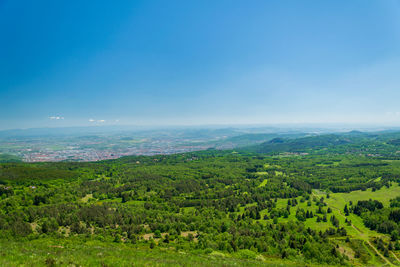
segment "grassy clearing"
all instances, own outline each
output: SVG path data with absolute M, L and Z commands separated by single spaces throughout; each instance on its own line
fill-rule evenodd
M 345 217 L 341 216 L 338 210 L 332 209 L 332 213 L 327 214 L 328 220 L 327 222 L 318 222 L 316 217 L 307 219 L 303 222 L 305 226 L 318 231 L 324 231 L 328 229 L 334 227 L 329 220 L 330 216 L 335 215 L 339 220 L 341 227 L 345 227 L 347 233 L 351 236 L 357 237 L 359 235 L 358 231 L 353 228 L 354 227 L 348 226 L 345 222 Z M 316 216 L 316 211 L 318 208 L 315 202 L 311 201 L 311 206 L 308 206 L 307 201 L 303 202 L 300 201 L 301 197 L 297 197 L 298 205 L 290 208 L 290 215 L 286 218 L 279 218 L 279 222 L 287 222 L 292 221 L 296 222 L 298 221 L 296 217 L 296 211 L 298 208 L 302 208 L 306 211 L 312 211 Z M 278 199 L 277 204 L 277 208 L 281 209 L 286 208 L 288 200 L 286 199 Z M 261 212 L 261 217 L 269 213 L 265 210 Z M 321 218 L 324 215 L 318 214 Z M 325 206 L 325 211 L 327 208 Z
M 266 186 L 267 182 L 268 184 L 268 179 L 264 179 L 260 184 L 258 187 L 262 187 Z
M 327 214 L 328 222 L 318 222 L 316 217 L 306 219 L 304 225 L 318 231 L 324 231 L 329 228 L 334 228 L 329 219 L 333 214 L 339 220 L 340 226 L 345 228 L 351 240 L 351 243 L 346 243 L 344 238 L 337 237 L 334 242 L 338 244 L 340 253 L 346 254 L 353 263 L 357 265 L 359 264 L 363 265 L 368 264 L 374 266 L 382 266 L 388 264 L 389 260 L 392 264 L 398 264 L 399 262 L 393 253 L 388 257 L 383 257 L 382 253 L 377 252 L 371 241 L 372 239 L 377 237 L 388 240 L 389 237 L 369 229 L 365 227 L 360 217 L 351 213 L 347 218 L 344 214 L 344 207 L 351 201 L 355 203 L 360 200 L 376 199 L 381 202 L 386 206 L 389 206 L 389 200 L 400 195 L 400 186 L 396 183 L 389 188 L 384 187 L 374 192 L 370 189 L 363 191 L 355 191 L 348 193 L 331 193 L 328 199 L 326 193 L 318 190 L 313 190 L 312 198 L 317 197 L 317 199 L 324 197 L 324 201 L 327 205 L 324 209 L 331 208 L 332 212 Z M 301 202 L 301 197 L 297 197 L 298 204 L 294 207 L 290 207 L 290 215 L 286 218 L 279 218 L 280 222 L 298 221 L 296 217 L 296 210 L 299 208 L 313 212 L 315 216 L 318 207 L 315 201 L 311 201 L 310 207 L 307 201 Z M 277 204 L 277 209 L 286 209 L 288 203 L 288 199 L 278 199 Z M 261 217 L 269 213 L 265 210 L 261 212 Z M 345 222 L 346 218 L 353 223 L 349 225 Z M 355 258 L 355 250 L 359 253 L 359 258 Z
M 283 168 L 279 165 L 274 164 L 272 165 L 271 165 L 267 163 L 265 165 L 264 163 L 264 168 L 267 169 L 274 168 L 279 169 Z
M 351 201 L 355 203 L 360 200 L 365 200 L 372 199 L 377 200 L 381 202 L 387 207 L 389 204 L 390 199 L 400 196 L 400 186 L 396 183 L 389 187 L 390 188 L 384 187 L 374 192 L 370 189 L 363 191 L 359 190 L 348 193 L 331 193 L 330 198 L 326 198 L 326 193 L 317 190 L 313 191 L 316 196 L 320 197 L 325 196 L 325 201 L 332 209 L 334 214 L 336 214 L 342 224 L 345 219 L 343 210 L 346 204 L 347 204 Z M 352 214 L 346 217 L 353 222 L 352 223 L 359 231 L 356 230 L 352 227 L 346 227 L 346 231 L 354 237 L 357 237 L 362 239 L 367 240 L 372 237 L 384 237 L 384 235 L 371 230 L 364 226 L 362 220 L 359 216 Z
M 222 253 L 203 254 L 178 251 L 167 248 L 155 248 L 152 250 L 145 247 L 134 247 L 128 244 L 114 243 L 109 243 L 91 240 L 88 241 L 71 239 L 55 239 L 48 238 L 29 241 L 12 241 L 0 240 L 0 266 L 272 266 L 306 266 L 301 264 L 289 261 L 283 261 L 279 259 L 268 259 L 263 258 L 264 261 L 253 259 L 242 259 L 235 257 L 229 257 Z
M 374 192 L 370 189 L 363 191 L 355 191 L 348 193 L 331 193 L 328 199 L 326 193 L 318 190 L 313 190 L 313 196 L 319 197 L 324 197 L 327 204 L 326 210 L 329 206 L 333 212 L 327 214 L 328 220 L 327 222 L 318 222 L 316 217 L 307 219 L 304 223 L 306 227 L 309 227 L 318 231 L 324 231 L 329 228 L 334 227 L 329 220 L 330 216 L 334 215 L 340 221 L 340 226 L 345 228 L 348 234 L 352 238 L 356 238 L 364 240 L 368 240 L 373 237 L 378 237 L 387 238 L 386 236 L 375 231 L 373 231 L 364 226 L 361 218 L 355 214 L 351 214 L 346 218 L 352 221 L 354 227 L 346 224 L 343 210 L 345 205 L 351 201 L 355 203 L 360 200 L 375 199 L 382 202 L 385 206 L 389 206 L 389 200 L 398 196 L 400 196 L 400 186 L 397 184 L 393 184 L 390 188 L 384 187 Z M 311 206 L 308 206 L 307 201 L 303 202 L 300 201 L 301 197 L 297 198 L 298 205 L 290 208 L 290 215 L 286 218 L 279 218 L 279 221 L 284 222 L 292 221 L 297 222 L 296 211 L 298 208 L 302 208 L 306 211 L 311 211 L 316 215 L 317 206 L 315 202 L 311 200 Z M 282 209 L 286 208 L 288 201 L 287 199 L 278 199 L 277 204 L 277 208 Z M 261 217 L 269 213 L 265 210 L 261 212 Z
M 389 207 L 390 199 L 400 196 L 400 187 L 398 183 L 393 183 L 392 187 L 386 188 L 388 187 L 382 187 L 381 189 L 374 192 L 370 189 L 363 191 L 359 190 L 348 193 L 331 193 L 329 199 L 326 199 L 326 202 L 330 205 L 341 209 L 344 209 L 345 204 L 351 201 L 356 204 L 360 200 L 366 200 L 373 199 L 382 202 L 385 207 Z M 326 195 L 326 193 L 319 191 L 315 190 L 314 193 L 318 196 L 322 196 Z
M 89 199 L 93 198 L 93 194 L 88 194 L 80 200 L 82 201 L 80 202 L 87 203 Z

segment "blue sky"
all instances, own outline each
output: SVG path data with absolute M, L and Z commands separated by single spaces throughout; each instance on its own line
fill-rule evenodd
M 0 5 L 0 129 L 117 124 L 166 125 L 206 124 L 303 123 L 374 123 L 400 125 L 400 0 L 354 1 L 239 1 L 235 0 L 163 1 L 33 1 L 1 0 Z

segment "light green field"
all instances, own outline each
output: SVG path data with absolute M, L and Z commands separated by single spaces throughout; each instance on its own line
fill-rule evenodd
M 390 199 L 400 196 L 400 186 L 396 183 L 389 188 L 384 187 L 374 192 L 370 189 L 363 191 L 359 190 L 348 193 L 331 193 L 330 198 L 326 198 L 326 193 L 318 191 L 314 191 L 314 194 L 319 197 L 323 196 L 325 197 L 325 201 L 332 209 L 339 219 L 344 221 L 344 212 L 343 212 L 345 205 L 351 201 L 355 204 L 360 200 L 367 200 L 371 199 L 381 201 L 385 207 L 389 206 Z M 384 235 L 371 230 L 364 226 L 362 219 L 358 216 L 351 213 L 347 218 L 351 220 L 354 226 L 349 232 L 348 226 L 346 229 L 352 236 L 363 239 L 368 239 L 372 237 L 384 237 Z M 358 230 L 354 229 L 355 226 Z
M 384 187 L 374 192 L 370 189 L 363 191 L 359 190 L 348 193 L 330 193 L 330 199 L 326 199 L 328 204 L 341 209 L 343 211 L 345 204 L 351 201 L 355 203 L 360 200 L 367 200 L 371 199 L 381 201 L 385 207 L 388 207 L 390 199 L 397 198 L 395 197 L 400 196 L 400 187 L 397 183 L 393 183 L 390 188 Z M 326 194 L 319 191 L 315 191 L 316 195 L 323 196 Z
M 172 248 L 155 248 L 152 250 L 145 244 L 141 247 L 135 247 L 128 244 L 104 242 L 93 240 L 56 239 L 47 238 L 28 241 L 10 241 L 0 240 L 0 266 L 211 266 L 305 266 L 305 265 L 290 261 L 285 261 L 278 258 L 272 259 L 242 259 L 239 254 L 228 257 L 222 253 L 214 253 L 206 254 L 199 252 L 190 253 L 181 251 L 172 250 Z
M 84 203 L 89 202 L 87 201 L 93 197 L 93 194 L 88 194 L 80 200 Z
M 392 252 L 389 257 L 383 257 L 382 253 L 378 254 L 375 246 L 370 240 L 378 237 L 389 241 L 389 237 L 367 228 L 363 223 L 360 217 L 351 213 L 346 217 L 344 214 L 344 207 L 351 201 L 355 204 L 360 200 L 366 200 L 373 199 L 382 202 L 386 207 L 389 206 L 390 200 L 400 195 L 400 184 L 394 183 L 390 188 L 384 187 L 374 192 L 370 189 L 363 191 L 355 191 L 348 193 L 331 193 L 328 199 L 326 193 L 318 190 L 313 190 L 311 200 L 315 197 L 319 200 L 322 197 L 324 197 L 324 202 L 328 205 L 323 209 L 326 210 L 329 206 L 333 212 L 327 214 L 328 222 L 318 222 L 316 217 L 310 218 L 303 222 L 305 226 L 317 231 L 324 231 L 330 228 L 334 228 L 329 219 L 333 214 L 339 221 L 339 226 L 345 228 L 348 236 L 352 239 L 361 241 L 361 247 L 370 257 L 368 264 L 375 266 L 387 266 L 399 263 L 397 259 L 395 259 Z M 296 215 L 296 210 L 301 207 L 306 211 L 311 211 L 316 215 L 322 217 L 323 215 L 315 213 L 318 207 L 314 201 L 310 201 L 312 206 L 308 206 L 307 201 L 301 202 L 301 196 L 297 198 L 298 205 L 290 208 L 290 215 L 286 218 L 279 217 L 278 222 L 290 222 L 288 221 L 298 222 Z M 344 237 L 332 237 L 344 252 L 345 249 L 350 257 L 354 257 L 354 251 L 346 243 Z M 288 201 L 288 199 L 278 199 L 276 208 L 281 209 L 286 209 Z M 261 212 L 261 218 L 268 213 L 266 209 Z M 352 262 L 357 265 L 362 263 L 356 259 Z M 351 221 L 351 226 L 345 222 L 346 218 Z M 261 224 L 266 221 L 260 220 Z M 267 220 L 272 222 L 272 219 Z
M 264 179 L 260 184 L 258 187 L 263 187 L 268 183 L 268 179 Z
M 360 200 L 364 200 L 373 199 L 382 202 L 385 206 L 389 206 L 389 200 L 398 196 L 400 196 L 400 186 L 397 184 L 393 184 L 390 188 L 384 187 L 374 192 L 370 189 L 363 191 L 355 191 L 348 193 L 331 193 L 329 198 L 327 198 L 327 194 L 318 190 L 313 190 L 313 195 L 319 199 L 320 197 L 324 197 L 325 201 L 324 202 L 328 205 L 323 209 L 331 208 L 332 213 L 327 214 L 328 222 L 321 222 L 317 223 L 317 217 L 306 219 L 304 225 L 318 231 L 323 231 L 334 226 L 332 224 L 329 220 L 330 216 L 334 215 L 340 221 L 340 227 L 345 227 L 348 234 L 353 238 L 368 240 L 372 237 L 381 237 L 388 238 L 381 234 L 365 227 L 360 217 L 352 213 L 346 218 L 351 221 L 354 226 L 350 226 L 345 223 L 344 206 L 351 201 L 355 204 Z M 279 218 L 279 221 L 284 222 L 292 221 L 297 222 L 296 211 L 298 208 L 302 208 L 306 211 L 312 211 L 316 216 L 317 205 L 313 200 L 311 206 L 307 206 L 307 201 L 303 202 L 300 202 L 301 197 L 297 197 L 298 205 L 290 208 L 290 215 L 286 218 Z M 287 205 L 288 199 L 278 199 L 277 204 L 277 209 L 285 209 Z M 268 213 L 265 209 L 261 213 L 261 217 Z
M 277 165 L 273 164 L 275 165 L 271 165 L 267 163 L 263 165 L 265 166 L 264 167 L 265 169 L 274 168 L 280 169 L 283 168 L 279 165 Z
M 53 150 L 54 151 L 58 151 L 66 149 L 66 146 L 60 145 L 52 145 L 48 147 L 50 148 L 49 149 Z
M 303 222 L 305 226 L 318 231 L 324 231 L 330 228 L 335 228 L 329 220 L 330 216 L 335 215 L 338 219 L 340 223 L 340 227 L 344 227 L 349 235 L 357 237 L 358 235 L 358 231 L 352 227 L 347 225 L 345 222 L 345 217 L 340 215 L 339 211 L 331 207 L 332 213 L 327 214 L 328 222 L 317 222 L 317 217 L 307 219 Z M 307 205 L 307 201 L 303 202 L 304 203 L 300 202 L 301 197 L 297 197 L 298 205 L 290 208 L 290 215 L 286 218 L 279 218 L 279 222 L 287 222 L 292 221 L 296 222 L 298 221 L 296 217 L 296 211 L 298 208 L 302 208 L 306 211 L 311 211 L 316 215 L 323 217 L 323 214 L 316 214 L 317 207 L 316 203 L 312 201 L 312 205 L 310 206 Z M 277 204 L 277 208 L 285 209 L 287 205 L 287 199 L 278 199 Z M 262 218 L 268 212 L 265 210 L 260 213 Z M 326 210 L 328 206 L 323 208 Z

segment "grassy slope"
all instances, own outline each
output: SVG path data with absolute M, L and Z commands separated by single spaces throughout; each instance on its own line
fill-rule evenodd
M 336 193 L 330 194 L 330 198 L 325 201 L 332 209 L 334 214 L 339 218 L 341 225 L 344 225 L 344 220 L 345 218 L 343 210 L 345 205 L 351 201 L 355 204 L 360 200 L 365 200 L 372 199 L 377 200 L 383 203 L 385 207 L 389 207 L 389 200 L 398 196 L 400 196 L 400 187 L 397 183 L 388 188 L 384 187 L 374 192 L 370 189 L 363 191 L 360 190 L 349 193 Z M 368 229 L 363 223 L 361 218 L 353 213 L 346 217 L 352 221 L 352 226 L 346 226 L 349 235 L 356 239 L 362 240 L 364 246 L 371 256 L 371 261 L 368 263 L 375 265 L 382 265 L 382 257 L 376 253 L 374 246 L 370 241 L 373 238 L 377 237 L 389 240 L 388 237 L 375 231 Z M 399 261 L 392 256 L 387 259 L 394 263 L 399 264 Z M 325 195 L 323 192 L 315 191 L 316 195 L 322 196 Z
M 335 215 L 340 221 L 340 226 L 345 228 L 349 236 L 353 239 L 361 240 L 365 251 L 369 253 L 371 258 L 368 263 L 374 266 L 379 266 L 384 264 L 382 258 L 378 255 L 376 253 L 369 242 L 373 238 L 378 237 L 388 239 L 388 237 L 375 231 L 373 231 L 364 226 L 362 220 L 358 215 L 350 214 L 347 218 L 352 221 L 353 226 L 350 226 L 345 223 L 344 208 L 345 204 L 352 200 L 355 205 L 360 200 L 376 199 L 382 202 L 387 208 L 390 199 L 400 196 L 400 187 L 398 184 L 394 184 L 389 188 L 384 187 L 374 192 L 370 189 L 363 191 L 360 190 L 349 193 L 331 193 L 330 198 L 326 198 L 326 193 L 318 190 L 313 190 L 313 195 L 319 198 L 324 197 L 328 207 L 332 208 L 332 213 L 328 215 L 328 222 L 321 222 L 317 223 L 315 217 L 308 219 L 304 222 L 305 226 L 318 231 L 320 230 L 324 231 L 329 228 L 334 228 L 329 220 L 331 215 Z M 311 211 L 315 214 L 317 207 L 314 201 L 312 201 L 312 206 L 307 206 L 307 202 L 300 202 L 301 197 L 297 197 L 298 205 L 295 207 L 291 207 L 289 218 L 279 218 L 279 221 L 284 222 L 292 221 L 296 222 L 297 220 L 295 216 L 297 208 L 302 208 Z M 344 238 L 337 238 L 337 243 L 347 251 L 352 251 L 344 241 Z M 286 208 L 288 199 L 278 199 L 277 204 L 277 208 Z M 267 214 L 267 210 L 261 211 L 261 217 Z M 388 259 L 395 263 L 397 262 L 392 256 Z M 356 264 L 361 264 L 357 261 L 352 262 Z
M 353 227 L 345 225 L 345 218 L 343 215 L 344 206 L 351 201 L 355 204 L 360 200 L 365 200 L 372 199 L 381 201 L 386 207 L 389 205 L 389 200 L 398 196 L 400 196 L 400 187 L 397 183 L 388 188 L 384 187 L 374 192 L 369 189 L 365 191 L 360 190 L 349 193 L 331 193 L 330 198 L 326 198 L 326 193 L 316 190 L 313 191 L 313 195 L 320 197 L 324 196 L 325 201 L 332 210 L 332 214 L 328 214 L 328 222 L 323 222 L 317 223 L 315 218 L 307 219 L 305 222 L 305 226 L 317 230 L 325 230 L 333 226 L 329 221 L 329 217 L 333 214 L 339 219 L 340 225 L 345 227 L 348 233 L 353 237 L 359 238 L 359 231 L 356 231 Z M 371 230 L 364 226 L 361 218 L 351 213 L 348 217 L 356 227 L 366 234 L 365 238 L 374 237 L 382 237 L 383 235 Z M 307 202 L 300 203 L 300 197 L 297 197 L 298 205 L 295 207 L 291 207 L 291 213 L 288 218 L 280 218 L 279 221 L 297 221 L 295 216 L 297 208 L 302 208 L 307 211 L 307 210 L 311 211 L 315 214 L 317 207 L 313 201 L 311 207 L 307 207 Z M 288 199 L 278 199 L 277 204 L 277 208 L 286 208 Z M 266 210 L 264 210 L 261 214 L 262 215 L 266 214 Z
M 383 203 L 385 207 L 389 207 L 389 200 L 398 196 L 400 196 L 400 187 L 397 183 L 388 188 L 384 187 L 374 192 L 370 189 L 363 191 L 360 190 L 349 193 L 338 193 L 330 194 L 331 197 L 325 201 L 328 205 L 334 209 L 336 214 L 338 214 L 340 209 L 342 215 L 344 208 L 345 204 L 351 201 L 355 204 L 360 200 L 365 200 L 372 199 L 377 200 Z M 353 214 L 350 214 L 348 217 L 352 222 L 354 226 L 358 228 L 361 232 L 365 234 L 364 238 L 377 237 L 382 237 L 383 235 L 376 232 L 372 231 L 365 227 L 360 217 Z M 325 194 L 318 191 L 319 195 Z
M 270 261 L 268 259 L 264 261 L 247 259 L 242 259 L 226 257 L 221 253 L 215 255 L 211 254 L 209 255 L 180 252 L 173 250 L 156 248 L 152 250 L 144 247 L 136 248 L 129 244 L 113 243 L 109 243 L 97 241 L 85 241 L 77 239 L 65 239 L 47 238 L 38 240 L 26 241 L 8 241 L 0 240 L 0 266 L 76 266 L 180 266 L 303 266 L 302 264 L 274 259 Z

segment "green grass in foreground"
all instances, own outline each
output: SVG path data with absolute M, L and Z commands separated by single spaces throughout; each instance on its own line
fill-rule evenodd
M 16 241 L 0 240 L 0 266 L 272 266 L 306 266 L 305 264 L 277 259 L 264 259 L 264 261 L 251 259 L 242 259 L 234 257 L 228 257 L 221 253 L 201 254 L 197 254 L 169 249 L 154 248 L 153 250 L 146 247 L 134 247 L 130 244 L 114 243 L 109 243 L 91 240 L 90 241 L 73 238 L 67 239 L 46 238 L 29 241 Z

